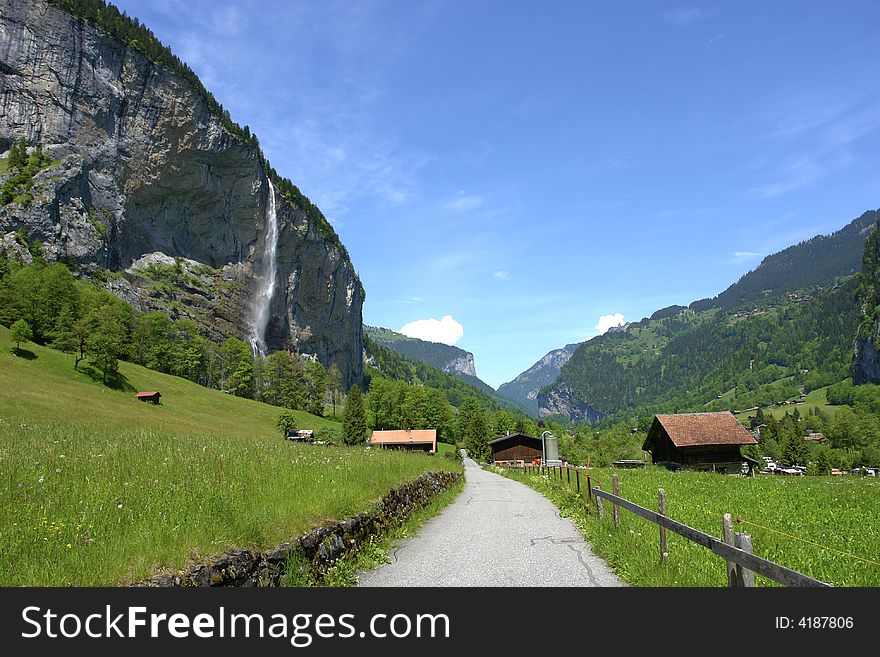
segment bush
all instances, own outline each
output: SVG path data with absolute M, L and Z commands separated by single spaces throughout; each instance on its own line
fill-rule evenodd
M 297 432 L 297 424 L 295 415 L 289 411 L 285 411 L 276 419 L 276 426 L 282 434 L 285 439 L 292 433 Z

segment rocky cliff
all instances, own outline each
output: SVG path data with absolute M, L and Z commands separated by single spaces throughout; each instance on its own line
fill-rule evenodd
M 541 392 L 537 396 L 539 411 L 539 417 L 556 416 L 562 416 L 574 421 L 594 422 L 602 418 L 603 414 L 582 401 L 567 382 L 557 382 L 554 386 Z
M 561 368 L 571 357 L 579 345 L 574 343 L 559 349 L 553 350 L 544 356 L 528 369 L 509 382 L 501 385 L 498 389 L 498 395 L 516 402 L 528 409 L 533 415 L 537 415 L 539 410 L 537 400 L 540 389 L 553 383 L 559 375 Z
M 64 261 L 82 274 L 109 278 L 112 290 L 144 309 L 162 309 L 172 315 L 189 316 L 215 337 L 246 337 L 253 322 L 251 303 L 259 282 L 261 255 L 267 247 L 266 222 L 270 188 L 265 161 L 255 143 L 230 133 L 191 82 L 149 60 L 136 48 L 40 0 L 0 0 L 0 153 L 23 136 L 30 148 L 40 146 L 53 162 L 34 176 L 31 202 L 13 201 L 0 208 L 0 248 L 16 249 L 16 234 L 41 243 L 46 259 Z M 324 364 L 338 363 L 347 386 L 361 378 L 363 288 L 347 255 L 309 211 L 288 196 L 275 195 L 278 226 L 276 290 L 271 300 L 266 342 L 270 350 L 285 348 L 316 356 Z M 175 263 L 177 279 L 172 285 L 157 285 L 151 263 Z

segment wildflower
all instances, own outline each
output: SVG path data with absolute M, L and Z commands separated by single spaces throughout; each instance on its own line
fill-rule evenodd
M 121 503 L 120 502 L 117 506 L 117 509 L 121 509 L 123 508 L 123 504 Z
M 66 548 L 69 549 L 73 548 L 72 547 L 72 546 L 69 542 L 67 545 L 66 543 Z
M 40 476 L 37 482 L 41 484 L 44 483 L 44 477 L 42 476 Z

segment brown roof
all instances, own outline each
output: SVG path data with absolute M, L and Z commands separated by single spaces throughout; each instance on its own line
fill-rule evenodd
M 654 418 L 664 429 L 676 447 L 683 447 L 701 445 L 740 445 L 757 444 L 757 440 L 738 422 L 732 413 L 727 412 L 658 415 Z
M 531 440 L 536 440 L 540 441 L 540 438 L 538 438 L 524 434 L 517 433 L 515 434 L 508 434 L 492 440 L 488 442 L 489 446 L 495 444 L 507 439 L 510 439 L 519 437 Z
M 149 392 L 140 392 L 136 393 L 136 397 L 144 397 L 161 396 L 159 392 L 157 391 L 153 391 Z
M 436 445 L 436 429 L 429 430 L 397 430 L 373 431 L 370 440 L 370 444 L 392 444 L 415 443 L 430 443 Z

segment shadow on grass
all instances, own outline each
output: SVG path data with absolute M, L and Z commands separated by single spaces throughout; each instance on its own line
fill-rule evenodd
M 26 360 L 35 360 L 38 356 L 33 352 L 25 349 L 17 348 L 13 348 L 12 351 L 13 355 L 22 358 Z
M 100 383 L 111 389 L 126 392 L 135 392 L 136 389 L 129 383 L 126 376 L 118 372 L 114 373 L 105 378 L 101 371 L 89 365 L 80 365 L 79 371 L 89 377 L 96 382 Z

